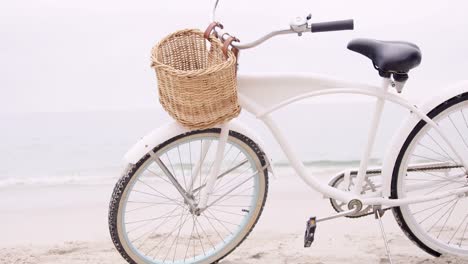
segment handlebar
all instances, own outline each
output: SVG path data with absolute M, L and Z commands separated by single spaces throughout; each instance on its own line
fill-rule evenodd
M 347 20 L 335 21 L 328 22 L 316 23 L 311 23 L 311 31 L 312 33 L 323 32 L 335 31 L 348 30 L 353 30 L 354 28 L 354 21 L 351 19 Z
M 254 41 L 247 43 L 243 43 L 235 42 L 231 43 L 232 46 L 239 49 L 246 49 L 255 47 L 261 44 L 269 39 L 278 35 L 293 34 L 300 34 L 308 32 L 315 33 L 326 32 L 348 30 L 354 30 L 354 21 L 351 19 L 348 20 L 334 21 L 328 22 L 312 23 L 310 26 L 306 24 L 307 25 L 299 29 L 297 28 L 293 29 L 293 28 L 281 30 L 273 31 L 265 35 Z M 220 28 L 216 28 L 215 30 L 217 34 L 222 40 L 222 41 L 226 40 L 229 35 L 230 34 Z
M 273 37 L 278 35 L 291 34 L 297 34 L 300 36 L 304 33 L 309 32 L 314 33 L 335 31 L 350 30 L 354 30 L 354 22 L 352 19 L 346 20 L 326 22 L 315 23 L 309 24 L 308 20 L 310 20 L 311 14 L 305 18 L 298 17 L 294 22 L 292 22 L 289 29 L 277 30 L 269 33 L 254 41 L 247 43 L 232 42 L 231 45 L 238 49 L 245 49 L 252 48 L 259 45 L 264 42 Z M 222 41 L 225 41 L 230 35 L 221 28 L 217 27 L 214 29 L 217 34 Z M 210 17 L 210 22 L 216 21 L 216 10 L 219 4 L 219 0 L 212 0 L 213 4 L 212 3 L 213 8 Z

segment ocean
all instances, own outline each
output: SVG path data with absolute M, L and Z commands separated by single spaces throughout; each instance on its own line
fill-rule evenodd
M 124 166 L 122 158 L 126 151 L 140 138 L 162 124 L 171 120 L 161 108 L 72 112 L 0 113 L 0 161 L 0 187 L 22 184 L 100 183 L 106 181 L 116 181 Z M 354 167 L 358 165 L 360 155 L 363 149 L 372 112 L 372 101 L 349 101 L 342 98 L 331 102 L 312 101 L 296 104 L 278 112 L 274 116 L 299 153 L 307 166 L 319 169 Z M 404 118 L 405 111 L 393 105 L 387 105 L 372 156 L 372 164 L 379 165 L 390 139 Z M 255 131 L 268 147 L 269 153 L 276 167 L 288 167 L 288 161 L 265 126 L 248 113 L 243 112 L 239 118 Z

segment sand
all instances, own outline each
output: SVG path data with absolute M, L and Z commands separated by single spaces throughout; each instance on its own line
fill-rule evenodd
M 0 189 L 1 224 L 0 229 L 0 263 L 122 263 L 126 263 L 114 248 L 107 231 L 107 206 L 113 186 L 112 182 L 97 184 L 35 185 L 13 186 Z M 304 183 L 289 170 L 282 169 L 278 179 L 272 179 L 266 208 L 255 230 L 242 245 L 220 263 L 225 264 L 262 263 L 291 263 L 297 264 L 330 263 L 388 263 L 377 221 L 372 217 L 356 219 L 340 219 L 318 224 L 316 240 L 311 248 L 303 249 L 303 236 L 305 220 L 311 215 L 324 216 L 331 214 L 332 210 L 327 200 L 322 199 L 321 195 L 307 188 Z M 468 263 L 468 259 L 452 257 L 433 258 L 421 250 L 405 237 L 395 222 L 391 212 L 387 212 L 383 218 L 394 263 Z

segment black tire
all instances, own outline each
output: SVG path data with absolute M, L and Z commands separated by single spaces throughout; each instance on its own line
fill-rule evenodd
M 129 165 L 126 169 L 123 175 L 116 184 L 110 201 L 108 219 L 109 231 L 115 247 L 124 259 L 129 263 L 136 264 L 140 264 L 130 257 L 130 254 L 125 250 L 118 233 L 118 223 L 119 207 L 123 193 L 131 180 L 140 167 L 150 158 L 149 153 L 143 157 L 134 165 Z M 211 263 L 216 263 L 228 255 L 238 247 L 248 236 L 255 226 L 262 212 L 266 201 L 268 189 L 268 169 L 266 167 L 262 174 L 259 173 L 260 177 L 264 177 L 265 184 L 265 188 L 260 209 L 259 212 L 253 221 L 253 224 L 243 238 L 228 252 Z M 229 136 L 239 140 L 246 144 L 255 154 L 262 167 L 265 167 L 267 159 L 264 153 L 257 143 L 256 143 L 246 136 L 231 130 Z M 159 145 L 153 149 L 155 153 L 166 146 L 182 138 L 198 134 L 211 133 L 219 134 L 221 130 L 217 127 L 212 129 L 200 130 L 194 131 L 176 136 Z
M 409 135 L 401 149 L 398 156 L 393 170 L 391 184 L 391 199 L 398 199 L 399 195 L 397 186 L 398 186 L 400 166 L 407 150 L 411 143 L 421 130 L 425 127 L 426 123 L 425 121 L 420 121 L 414 128 Z M 420 248 L 429 254 L 435 257 L 440 257 L 443 253 L 436 250 L 425 244 L 414 234 L 405 220 L 402 212 L 400 207 L 393 207 L 393 214 L 396 221 L 406 236 L 414 243 Z M 468 100 L 468 93 L 464 93 L 454 97 L 442 103 L 435 108 L 429 112 L 428 117 L 433 119 L 443 112 L 447 109 L 457 104 L 464 102 Z

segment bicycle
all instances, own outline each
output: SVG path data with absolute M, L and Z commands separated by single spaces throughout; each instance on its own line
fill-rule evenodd
M 385 211 L 392 210 L 397 222 L 407 237 L 423 250 L 434 256 L 445 254 L 468 256 L 468 241 L 465 237 L 468 227 L 467 201 L 468 191 L 468 140 L 464 136 L 468 131 L 468 124 L 465 111 L 468 106 L 468 82 L 463 82 L 448 89 L 442 94 L 418 108 L 400 95 L 409 77 L 409 72 L 421 63 L 421 51 L 416 45 L 406 42 L 392 42 L 364 39 L 350 41 L 348 48 L 369 58 L 382 78 L 380 86 L 339 81 L 326 77 L 293 74 L 283 75 L 239 75 L 238 80 L 238 93 L 240 105 L 264 123 L 281 147 L 295 172 L 313 189 L 321 193 L 330 201 L 337 214 L 322 218 L 311 217 L 307 222 L 303 246 L 308 247 L 313 243 L 317 223 L 340 217 L 352 218 L 373 215 L 380 220 Z M 268 177 L 274 170 L 265 147 L 257 135 L 235 119 L 215 128 L 191 131 L 174 122 L 158 128 L 135 144 L 125 156 L 127 168 L 115 187 L 110 204 L 109 227 L 112 239 L 118 251 L 129 263 L 215 263 L 224 258 L 243 242 L 254 227 L 262 212 L 267 197 Z M 366 145 L 358 169 L 348 169 L 334 176 L 325 184 L 310 176 L 296 151 L 288 142 L 287 137 L 271 117 L 272 113 L 300 100 L 330 94 L 355 94 L 377 98 Z M 408 118 L 391 143 L 381 168 L 369 168 L 368 164 L 384 106 L 387 100 L 409 110 Z M 327 32 L 354 29 L 354 20 L 312 23 L 310 15 L 304 18 L 298 17 L 290 24 L 290 28 L 271 32 L 250 43 L 231 42 L 232 47 L 241 50 L 255 47 L 277 35 Z M 212 29 L 222 41 L 235 39 L 215 22 Z M 215 14 L 219 0 L 215 0 L 210 22 L 216 21 Z

